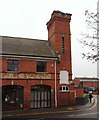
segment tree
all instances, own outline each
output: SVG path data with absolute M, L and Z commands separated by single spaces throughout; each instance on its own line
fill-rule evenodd
M 90 12 L 87 10 L 85 12 L 87 27 L 87 29 L 86 33 L 82 33 L 82 39 L 78 41 L 81 43 L 85 46 L 87 46 L 89 49 L 90 50 L 85 53 L 82 53 L 84 59 L 86 56 L 87 60 L 97 61 L 99 57 L 99 15 L 98 11 L 97 14 Z

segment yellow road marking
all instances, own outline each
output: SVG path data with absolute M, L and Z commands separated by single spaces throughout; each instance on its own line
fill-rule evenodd
M 53 113 L 66 113 L 67 112 L 83 111 L 83 110 L 88 110 L 94 108 L 95 107 L 97 102 L 96 102 L 95 105 L 92 106 L 92 107 L 89 108 L 79 109 L 79 110 L 71 110 L 71 111 L 55 111 L 55 112 L 27 113 L 27 114 L 2 115 L 2 116 L 6 116 L 7 117 L 7 116 L 28 116 L 28 115 L 38 115 L 38 114 L 53 114 Z M 96 101 L 96 99 L 95 100 Z M 1 115 L 0 116 L 1 116 Z

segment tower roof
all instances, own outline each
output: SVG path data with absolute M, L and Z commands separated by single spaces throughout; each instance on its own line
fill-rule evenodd
M 47 28 L 49 28 L 49 27 L 53 22 L 55 19 L 59 20 L 57 19 L 61 20 L 60 19 L 67 21 L 70 21 L 71 19 L 72 14 L 68 13 L 65 13 L 57 10 L 56 12 L 55 9 L 51 15 L 51 19 L 47 22 L 46 26 L 47 24 Z

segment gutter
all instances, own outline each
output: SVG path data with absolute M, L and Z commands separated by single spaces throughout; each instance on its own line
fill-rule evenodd
M 56 60 L 55 62 L 55 106 L 57 109 L 57 87 L 56 74 Z
M 38 56 L 26 55 L 19 55 L 9 54 L 11 55 L 7 54 L 0 54 L 0 58 L 1 56 L 4 57 L 8 57 L 21 58 L 25 58 L 34 59 L 38 59 L 51 60 L 58 60 L 58 58 L 56 57 L 43 56 Z

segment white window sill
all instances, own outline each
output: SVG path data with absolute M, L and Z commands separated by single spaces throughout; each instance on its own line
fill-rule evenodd
M 67 91 L 59 91 L 62 92 L 69 92 L 69 90 Z

